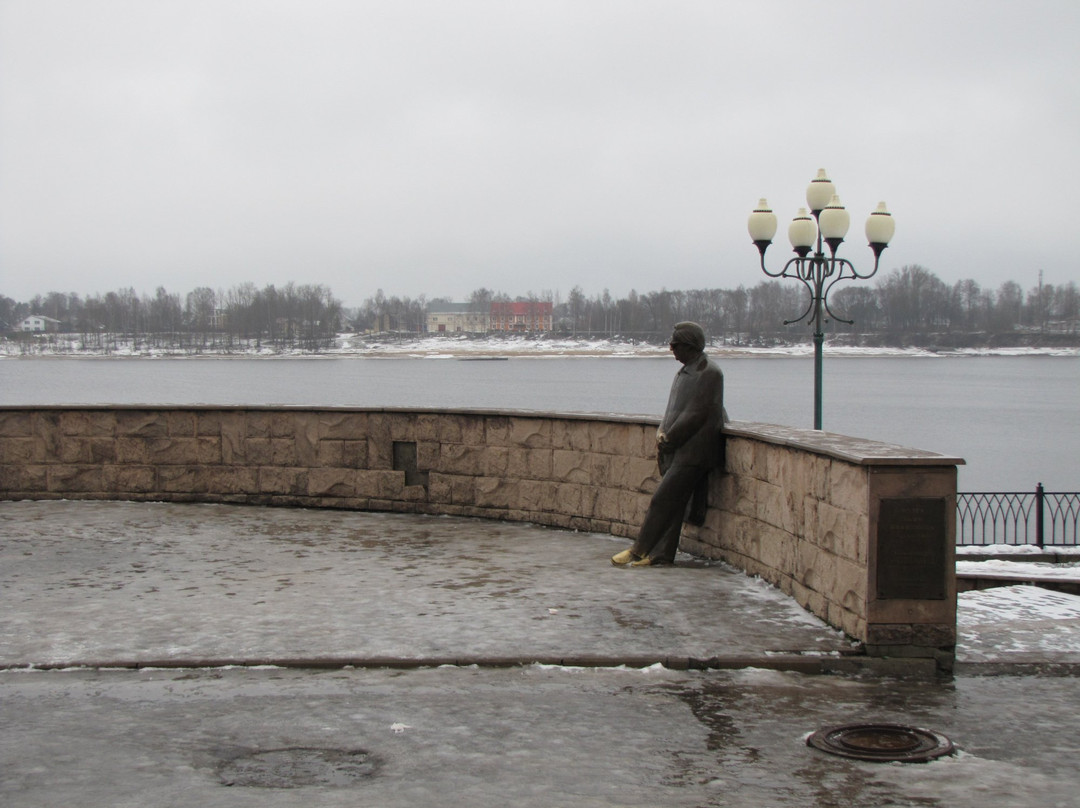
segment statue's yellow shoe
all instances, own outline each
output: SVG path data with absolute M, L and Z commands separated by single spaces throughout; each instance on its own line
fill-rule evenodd
M 628 566 L 635 567 L 645 567 L 653 565 L 653 561 L 648 557 L 644 557 L 633 561 Z
M 625 550 L 618 553 L 611 558 L 612 565 L 620 566 L 625 566 L 640 558 L 629 550 Z

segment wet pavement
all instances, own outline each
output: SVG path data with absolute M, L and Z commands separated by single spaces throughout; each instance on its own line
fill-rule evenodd
M 959 675 L 889 675 L 846 667 L 850 643 L 772 588 L 729 568 L 685 558 L 674 568 L 623 570 L 607 561 L 626 541 L 510 523 L 451 518 L 197 505 L 46 502 L 0 504 L 0 702 L 0 804 L 18 806 L 326 805 L 615 806 L 1075 805 L 1079 784 L 1073 723 L 1080 706 L 1079 682 L 1061 664 L 1077 661 L 1075 651 L 1022 642 L 1029 625 L 991 625 L 989 612 L 962 616 Z M 946 734 L 960 752 L 923 764 L 874 763 L 832 756 L 806 746 L 807 734 L 828 725 L 873 721 L 911 724 Z M 1066 675 L 1031 675 L 1031 661 L 1042 662 Z M 1055 621 L 1073 629 L 1072 617 L 1061 600 Z M 825 675 L 800 672 L 815 667 L 842 671 Z M 684 670 L 700 663 L 722 669 Z

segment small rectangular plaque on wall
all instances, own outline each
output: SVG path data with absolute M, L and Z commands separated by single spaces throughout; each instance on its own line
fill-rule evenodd
M 947 592 L 945 563 L 947 534 L 946 515 L 946 500 L 942 498 L 882 498 L 879 504 L 876 577 L 878 599 L 942 600 L 946 598 Z

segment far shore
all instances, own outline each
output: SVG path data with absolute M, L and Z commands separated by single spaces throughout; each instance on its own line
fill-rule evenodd
M 10 341 L 0 342 L 0 359 L 253 359 L 444 359 L 490 359 L 601 358 L 624 359 L 666 357 L 669 353 L 666 346 L 637 341 L 601 340 L 578 338 L 473 338 L 437 336 L 381 339 L 377 336 L 340 334 L 333 346 L 318 350 L 307 350 L 251 345 L 208 346 L 197 349 L 148 347 L 140 341 L 117 339 L 107 349 L 86 347 L 76 338 L 65 344 L 55 342 L 49 346 Z M 947 349 L 872 347 L 831 345 L 826 341 L 825 352 L 830 358 L 945 357 L 1031 356 L 1080 357 L 1080 347 L 1014 347 Z M 713 357 L 724 359 L 813 357 L 813 346 L 809 344 L 744 345 L 715 341 L 706 348 Z

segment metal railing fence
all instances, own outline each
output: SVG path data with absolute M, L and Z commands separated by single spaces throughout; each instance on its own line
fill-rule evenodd
M 1078 523 L 1080 519 L 1080 493 L 1047 493 L 1040 481 L 1034 493 L 1014 492 L 977 492 L 957 494 L 957 544 L 961 546 L 999 544 L 1049 546 L 1076 546 L 1078 542 Z

